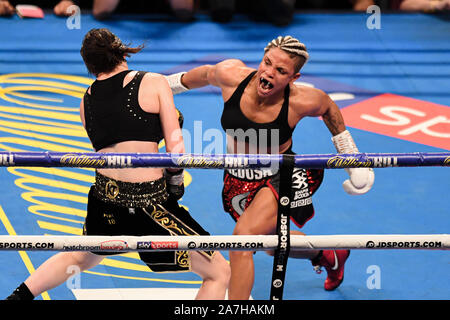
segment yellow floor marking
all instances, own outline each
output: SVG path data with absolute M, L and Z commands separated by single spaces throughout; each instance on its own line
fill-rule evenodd
M 118 278 L 128 279 L 137 280 L 151 281 L 158 282 L 172 283 L 183 284 L 202 284 L 202 281 L 198 281 L 180 280 L 160 279 L 154 278 L 147 278 L 141 277 L 125 276 L 123 275 L 107 274 L 88 270 L 83 272 L 87 273 L 97 275 L 113 277 Z

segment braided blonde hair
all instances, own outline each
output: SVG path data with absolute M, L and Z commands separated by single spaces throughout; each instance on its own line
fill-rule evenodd
M 274 39 L 265 47 L 264 52 L 266 53 L 272 48 L 277 47 L 286 52 L 292 56 L 296 56 L 302 58 L 299 63 L 296 64 L 296 72 L 298 72 L 301 68 L 307 61 L 309 57 L 306 46 L 297 39 L 292 37 L 293 36 L 279 36 L 275 39 Z

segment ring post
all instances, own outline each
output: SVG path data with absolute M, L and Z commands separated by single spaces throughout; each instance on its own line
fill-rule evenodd
M 277 224 L 278 247 L 275 251 L 274 258 L 272 278 L 270 297 L 271 300 L 282 300 L 286 269 L 290 248 L 290 205 L 292 197 L 292 176 L 295 163 L 294 155 L 284 155 L 280 164 L 280 185 L 278 209 Z

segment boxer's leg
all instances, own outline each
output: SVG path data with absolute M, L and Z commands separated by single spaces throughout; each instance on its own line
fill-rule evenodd
M 225 297 L 226 291 L 228 287 L 231 273 L 229 264 L 225 259 L 220 252 L 215 252 L 214 256 L 210 259 L 195 251 L 191 251 L 190 254 L 191 259 L 192 271 L 202 277 L 203 281 L 196 297 L 197 300 L 223 300 Z
M 233 235 L 261 235 L 274 234 L 276 228 L 278 203 L 272 191 L 268 188 L 264 187 L 259 190 L 251 203 L 240 217 L 237 222 L 234 230 Z M 230 279 L 229 296 L 229 300 L 249 299 L 253 285 L 254 279 L 253 251 L 230 251 L 231 281 Z
M 75 266 L 79 268 L 80 272 L 92 268 L 102 261 L 103 257 L 89 252 L 62 252 L 53 256 L 46 261 L 22 284 L 6 299 L 11 300 L 31 300 L 35 297 L 48 290 L 57 287 L 66 281 L 72 274 L 69 267 Z

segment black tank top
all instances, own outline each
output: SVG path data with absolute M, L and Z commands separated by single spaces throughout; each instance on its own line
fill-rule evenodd
M 289 97 L 290 90 L 289 85 L 285 87 L 284 96 L 284 101 L 281 109 L 276 119 L 271 122 L 265 123 L 256 123 L 247 118 L 242 112 L 240 106 L 241 97 L 246 87 L 256 72 L 256 70 L 247 76 L 239 85 L 234 92 L 230 99 L 225 102 L 223 112 L 221 118 L 221 124 L 223 129 L 229 133 L 234 132 L 234 138 L 239 141 L 243 141 L 240 138 L 239 128 L 244 131 L 245 141 L 251 143 L 252 136 L 255 136 L 251 134 L 256 132 L 256 142 L 257 146 L 265 145 L 269 148 L 273 146 L 280 146 L 290 139 L 294 130 L 289 126 L 288 121 Z M 277 137 L 276 133 L 278 133 L 279 141 L 272 141 Z M 267 143 L 262 142 L 261 139 L 267 138 Z
M 91 93 L 86 92 L 84 96 L 84 107 L 86 131 L 96 151 L 119 142 L 135 140 L 140 141 L 144 141 L 159 142 L 163 137 L 159 114 L 155 114 L 146 112 L 140 107 L 138 100 L 139 87 L 145 72 L 138 71 L 132 80 L 124 87 L 123 83 L 125 76 L 132 70 L 126 70 L 104 80 L 95 80 L 91 86 Z

